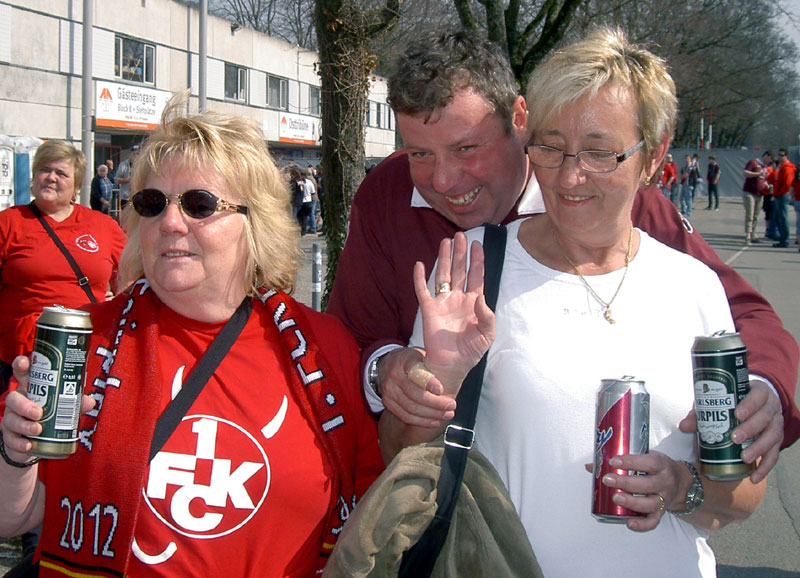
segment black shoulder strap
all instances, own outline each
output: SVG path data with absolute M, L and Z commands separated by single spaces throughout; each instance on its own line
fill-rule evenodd
M 150 450 L 149 462 L 153 459 L 176 428 L 242 331 L 246 324 L 252 310 L 252 298 L 248 296 L 242 302 L 211 344 L 187 379 L 180 391 L 168 405 L 157 421 Z
M 83 273 L 77 263 L 56 234 L 44 218 L 37 206 L 32 202 L 28 205 L 40 223 L 67 260 L 77 278 L 78 284 L 84 291 L 92 303 L 97 301 L 89 286 L 89 280 Z
M 474 442 L 474 427 L 488 352 L 468 374 L 457 397 L 457 407 L 455 415 L 445 433 L 445 444 L 437 490 L 437 511 L 434 518 L 416 544 L 404 553 L 398 575 L 403 578 L 425 578 L 429 577 L 447 536 L 460 491 L 469 452 Z M 495 310 L 504 261 L 507 231 L 505 227 L 486 224 L 483 245 L 485 257 L 484 292 L 487 304 Z

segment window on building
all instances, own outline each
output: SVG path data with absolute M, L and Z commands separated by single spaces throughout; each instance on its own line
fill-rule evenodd
M 115 36 L 115 62 L 114 67 L 115 77 L 127 80 L 150 84 L 154 84 L 155 46 L 129 38 Z
M 288 110 L 288 81 L 285 79 L 267 75 L 267 106 L 284 110 Z
M 247 87 L 247 70 L 243 68 L 231 64 L 225 63 L 225 98 L 242 101 L 246 101 Z
M 371 112 L 372 110 L 372 103 L 368 100 L 366 107 L 366 114 L 365 125 L 368 127 L 372 126 L 371 118 L 372 116 Z
M 381 103 L 377 103 L 376 126 L 379 128 L 383 128 L 384 123 L 383 120 L 383 116 L 385 113 L 385 105 Z
M 319 116 L 321 115 L 320 94 L 320 88 L 315 86 L 309 86 L 309 114 Z

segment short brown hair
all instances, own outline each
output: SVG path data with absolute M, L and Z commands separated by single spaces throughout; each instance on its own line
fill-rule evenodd
M 85 175 L 86 165 L 86 158 L 83 153 L 69 142 L 61 140 L 48 140 L 38 147 L 34 156 L 32 167 L 32 173 L 35 173 L 45 165 L 51 162 L 66 160 L 72 161 L 74 175 L 74 185 L 73 200 L 82 186 Z
M 463 91 L 471 91 L 486 99 L 509 132 L 513 129 L 513 107 L 519 93 L 510 65 L 502 51 L 497 45 L 466 29 L 455 32 L 430 34 L 410 44 L 396 60 L 392 74 L 388 77 L 388 101 L 395 113 L 414 115 L 424 114 L 429 117 L 434 111 L 444 108 L 451 103 L 457 94 Z

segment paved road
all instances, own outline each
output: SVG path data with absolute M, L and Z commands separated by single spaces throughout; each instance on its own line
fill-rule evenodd
M 711 542 L 717 556 L 719 578 L 800 578 L 800 442 L 782 453 L 779 463 L 768 480 L 768 491 L 760 509 L 744 523 L 725 528 L 713 536 Z M 800 309 L 797 296 L 800 285 L 800 253 L 795 246 L 788 249 L 771 248 L 771 243 L 745 247 L 742 234 L 744 213 L 740 198 L 722 198 L 719 212 L 702 211 L 703 202 L 699 199 L 697 204 L 701 209 L 693 213 L 692 224 L 701 232 L 722 258 L 768 298 L 795 339 L 800 336 Z M 326 261 L 326 249 L 324 238 L 308 235 L 301 239 L 305 260 L 296 282 L 295 297 L 303 303 L 312 304 L 312 269 L 314 244 L 318 245 L 322 260 L 322 280 Z M 4 570 L 5 549 L 0 543 L 0 573 Z M 794 232 L 794 214 L 789 219 Z M 795 400 L 800 403 L 800 386 Z
M 300 245 L 304 255 L 301 269 L 298 273 L 296 277 L 295 291 L 293 297 L 303 303 L 310 306 L 314 305 L 312 289 L 315 289 L 313 275 L 313 260 L 314 246 L 316 245 L 320 253 L 321 260 L 320 267 L 320 278 L 321 282 L 318 288 L 320 293 L 319 298 L 321 300 L 321 294 L 325 288 L 325 281 L 327 262 L 327 248 L 324 236 L 310 235 L 301 236 Z
M 718 573 L 720 578 L 787 578 L 800 576 L 800 442 L 781 453 L 781 459 L 768 480 L 768 492 L 759 510 L 744 523 L 727 527 L 713 536 L 711 542 L 718 558 Z M 742 201 L 738 198 L 723 198 L 719 212 L 699 210 L 694 212 L 692 222 L 727 264 L 732 266 L 769 300 L 783 321 L 784 325 L 796 340 L 800 339 L 800 301 L 798 297 L 800 285 L 800 254 L 796 245 L 786 249 L 772 247 L 772 242 L 744 247 Z M 795 218 L 791 213 L 790 223 L 794 232 Z M 794 401 L 800 402 L 800 386 Z M 764 233 L 764 226 L 759 225 L 759 233 Z M 698 208 L 705 205 L 698 200 Z

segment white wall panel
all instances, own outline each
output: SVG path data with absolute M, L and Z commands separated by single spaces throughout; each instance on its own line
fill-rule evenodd
M 115 34 L 110 31 L 94 28 L 93 43 L 92 73 L 93 77 L 98 78 L 113 80 L 114 76 L 115 40 Z
M 7 5 L 0 5 L 0 61 L 9 63 L 11 55 L 12 28 L 11 27 L 11 7 Z
M 82 70 L 82 25 L 61 19 L 60 24 L 60 34 L 59 38 L 60 44 L 59 70 L 66 73 L 81 74 Z
M 250 70 L 249 87 L 249 103 L 254 106 L 266 107 L 266 73 L 256 70 Z

